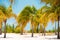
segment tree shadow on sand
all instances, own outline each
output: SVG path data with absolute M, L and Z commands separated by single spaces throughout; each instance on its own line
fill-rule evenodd
M 12 38 L 14 37 L 6 37 L 7 39 Z M 0 38 L 4 38 L 5 37 L 0 37 Z

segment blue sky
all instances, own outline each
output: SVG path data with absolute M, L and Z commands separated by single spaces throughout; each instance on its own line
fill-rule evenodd
M 40 1 L 38 0 L 15 0 L 12 6 L 12 8 L 13 12 L 17 15 L 22 11 L 25 6 L 29 5 L 30 6 L 34 6 L 38 9 L 45 5 L 44 3 L 40 3 Z M 10 4 L 9 0 L 0 0 L 0 5 L 5 5 L 7 8 Z M 7 20 L 7 24 L 13 25 L 12 24 L 16 25 L 16 20 L 13 18 L 11 18 Z M 54 29 L 52 28 L 56 25 L 53 24 L 53 26 L 51 22 L 49 22 L 46 29 L 47 30 Z M 25 29 L 28 30 L 30 29 L 30 23 L 28 23 Z

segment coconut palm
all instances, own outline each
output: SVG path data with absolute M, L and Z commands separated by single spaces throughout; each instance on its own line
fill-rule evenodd
M 34 11 L 36 11 L 34 7 L 26 6 L 20 14 L 18 15 L 17 20 L 17 21 L 21 28 L 21 34 L 23 34 L 23 30 L 28 22 L 30 21 L 31 22 L 32 32 L 32 38 L 33 36 L 33 26 L 32 28 L 33 24 L 33 15 L 35 14 Z
M 4 15 L 3 20 L 5 25 L 4 30 L 4 38 L 6 38 L 6 25 L 7 19 L 14 16 L 15 17 L 16 17 L 15 14 L 13 14 L 11 6 L 7 9 L 5 6 L 1 6 L 4 8 L 2 8 L 3 10 L 2 11 Z
M 50 0 L 49 1 L 47 0 L 42 0 L 40 1 L 47 3 L 45 4 L 50 4 L 52 11 L 51 12 L 55 13 L 55 11 L 58 17 L 58 20 L 60 15 L 59 9 L 60 11 L 60 5 L 59 7 L 60 3 L 59 1 L 60 1 L 60 0 L 53 0 L 54 1 Z M 57 36 L 59 40 L 60 38 L 59 34 L 60 36 L 59 31 L 59 25 L 58 28 L 58 36 Z M 59 24 L 59 19 L 58 21 L 58 26 Z
M 42 24 L 42 28 L 44 29 L 44 36 L 45 34 L 45 29 L 49 21 L 48 15 L 50 14 L 49 10 L 48 12 L 49 8 L 48 6 L 43 6 L 40 10 L 39 14 L 40 12 L 40 22 L 39 20 L 40 24 L 41 26 Z
M 45 21 L 46 25 L 49 21 L 52 21 L 53 24 L 55 20 L 57 20 L 57 18 L 58 17 L 57 14 L 52 11 L 51 9 L 49 9 L 45 12 L 46 15 L 45 16 L 44 18 L 46 17 L 47 20 Z M 48 13 L 50 13 L 48 14 Z M 45 19 L 44 20 L 45 20 Z
M 37 32 L 38 34 L 39 30 L 38 32 L 39 26 L 39 20 L 41 15 L 40 14 L 39 12 L 38 14 L 38 9 L 35 14 L 33 20 L 34 18 L 34 24 L 33 22 L 34 28 L 34 32 L 38 31 Z
M 34 20 L 36 18 L 35 15 L 37 11 L 35 7 L 33 6 L 31 11 L 30 18 L 31 23 L 32 33 L 32 38 L 33 36 L 34 30 L 33 32 L 34 24 L 33 26 L 34 22 L 35 21 L 36 23 L 36 20 Z
M 39 28 L 39 24 L 41 27 L 40 22 L 41 24 L 40 19 L 42 15 L 42 8 L 38 10 L 37 9 L 36 18 L 37 19 L 35 19 L 37 23 L 38 27 L 36 28 Z M 35 25 L 36 25 L 36 24 L 35 23 Z M 37 30 L 38 32 L 38 29 Z
M 30 11 L 29 13 L 30 9 L 31 11 L 30 6 L 26 6 L 18 16 L 17 19 L 17 21 L 21 28 L 21 34 L 23 34 L 23 31 L 26 25 L 29 21 L 29 19 Z
M 60 8 L 60 7 L 58 7 L 55 12 L 56 12 L 58 20 L 58 39 L 60 39 L 60 34 L 59 29 L 60 31 L 59 27 L 60 15 L 60 10 L 59 12 Z
M 40 21 L 40 25 L 41 23 L 44 30 L 44 36 L 45 34 L 45 29 L 49 21 L 48 18 L 48 16 L 46 16 L 46 13 L 44 13 L 41 18 L 40 20 L 42 20 L 42 24 Z
M 4 8 L 3 10 L 4 6 L 3 8 L 1 4 L 0 7 L 0 34 L 2 34 L 2 24 L 4 16 L 3 12 Z
M 2 24 L 3 20 L 5 20 L 5 16 L 4 13 L 6 13 L 5 10 L 6 12 L 6 8 L 2 5 L 0 5 L 0 15 L 1 13 L 0 17 L 1 19 L 0 20 L 2 21 L 0 21 Z M 0 27 L 2 25 L 1 23 Z
M 6 25 L 7 19 L 13 16 L 16 18 L 16 16 L 17 15 L 13 14 L 12 10 L 12 6 L 13 0 L 10 0 L 11 4 L 9 8 L 7 9 L 5 8 L 4 14 L 5 16 L 4 21 L 5 25 L 4 30 L 4 38 L 6 38 Z

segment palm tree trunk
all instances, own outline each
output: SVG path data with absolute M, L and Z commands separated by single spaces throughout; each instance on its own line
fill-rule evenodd
M 0 36 L 2 33 L 2 28 L 0 28 Z
M 57 38 L 60 39 L 60 35 L 59 28 L 59 20 L 60 16 L 58 16 L 58 34 Z
M 45 28 L 43 25 L 43 34 L 41 34 L 45 36 L 45 31 L 46 33 Z
M 21 35 L 23 35 L 23 31 L 21 31 Z
M 38 32 L 38 26 L 37 28 L 37 34 Z
M 55 36 L 56 34 L 56 19 L 55 21 Z
M 5 20 L 4 23 L 5 23 L 4 32 L 4 38 L 6 38 L 6 21 L 8 20 Z
M 39 24 L 38 22 L 37 33 L 39 33 Z
M 32 38 L 33 36 L 33 24 L 32 26 Z
M 0 22 L 0 36 L 2 33 L 2 22 Z
M 45 35 L 45 27 L 44 29 L 44 37 Z
M 13 29 L 12 30 L 14 34 L 14 23 L 13 25 Z
M 23 28 L 21 28 L 21 35 L 23 35 Z

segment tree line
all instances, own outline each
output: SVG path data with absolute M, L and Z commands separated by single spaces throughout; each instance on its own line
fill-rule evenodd
M 16 16 L 13 12 L 12 9 L 12 5 L 13 1 L 11 0 L 10 0 L 11 4 L 7 9 L 5 6 L 1 6 L 0 4 L 0 31 L 2 27 L 1 23 L 2 24 L 3 21 L 5 25 L 4 30 L 4 35 L 5 33 L 4 38 L 6 37 L 6 23 L 9 18 L 14 17 L 16 20 L 18 24 L 16 28 L 19 27 L 20 27 L 20 31 L 22 35 L 24 30 L 24 29 L 26 26 L 28 22 L 30 22 L 30 26 L 32 31 L 32 36 L 33 38 L 33 33 L 36 32 L 36 28 L 38 33 L 38 28 L 41 27 L 39 28 L 43 28 L 45 34 L 46 25 L 47 27 L 48 23 L 48 22 L 52 21 L 52 23 L 57 22 L 58 20 L 58 24 L 59 26 L 59 22 L 60 10 L 59 12 L 60 8 L 60 4 L 59 0 L 52 0 L 54 1 L 50 0 L 41 0 L 41 2 L 43 2 L 47 5 L 45 5 L 41 8 L 38 10 L 33 6 L 31 7 L 32 6 L 27 6 L 21 11 L 22 12 L 18 14 L 20 15 Z M 58 26 L 58 30 L 60 30 L 59 28 Z M 49 3 L 50 6 L 48 6 Z M 15 1 L 16 0 L 14 0 L 14 1 Z M 33 30 L 34 30 L 34 31 L 33 32 Z M 58 33 L 59 33 L 59 32 L 58 31 Z

